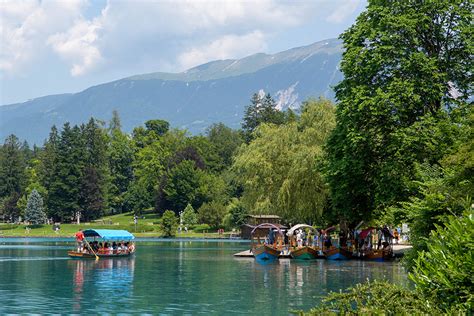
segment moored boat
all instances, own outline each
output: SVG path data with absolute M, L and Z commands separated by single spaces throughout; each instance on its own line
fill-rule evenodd
M 257 261 L 261 261 L 265 262 L 274 261 L 278 259 L 283 248 L 283 233 L 279 227 L 273 224 L 269 223 L 262 223 L 254 228 L 251 233 L 251 251 Z M 268 229 L 268 238 L 265 236 L 260 236 L 259 233 L 263 229 Z M 278 235 L 275 239 L 275 232 L 278 232 Z M 263 243 L 260 237 L 264 238 Z
M 309 225 L 305 224 L 299 224 L 290 228 L 287 234 L 290 240 L 289 245 L 289 251 L 292 258 L 300 260 L 310 260 L 318 258 L 320 250 L 320 235 L 318 231 L 313 227 Z M 309 235 L 309 236 L 303 234 L 304 229 L 309 229 L 313 234 L 313 236 Z
M 103 258 L 126 257 L 133 255 L 135 252 L 135 246 L 133 242 L 134 238 L 134 235 L 125 230 L 91 229 L 83 231 L 84 239 L 83 247 L 78 247 L 77 249 L 68 251 L 68 256 L 78 259 L 96 259 Z M 94 240 L 89 242 L 88 238 Z
M 335 246 L 333 246 L 328 249 L 324 250 L 324 254 L 327 260 L 347 260 L 352 258 L 352 252 L 349 250 L 343 247 Z
M 322 230 L 323 236 L 323 252 L 327 260 L 347 260 L 352 258 L 352 249 L 348 246 L 351 242 L 348 242 L 347 234 L 342 230 L 331 239 L 331 231 L 335 231 L 336 227 L 330 227 L 323 231 Z

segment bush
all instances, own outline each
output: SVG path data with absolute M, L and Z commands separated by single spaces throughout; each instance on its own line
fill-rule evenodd
M 346 291 L 341 293 L 330 293 L 317 308 L 312 309 L 308 313 L 298 312 L 299 315 L 418 315 L 422 314 L 431 315 L 437 315 L 442 312 L 432 303 L 416 292 L 398 285 L 392 284 L 386 281 L 372 281 L 354 286 Z
M 163 235 L 163 237 L 173 237 L 176 235 L 176 231 L 178 227 L 178 219 L 173 211 L 168 210 L 163 213 L 163 215 L 161 221 L 161 228 Z
M 472 311 L 474 307 L 474 283 L 472 273 L 474 265 L 474 214 L 471 210 L 470 214 L 466 212 L 462 217 L 457 217 L 451 216 L 446 223 L 444 228 L 437 225 L 436 230 L 431 233 L 427 243 L 428 250 L 420 252 L 415 262 L 413 271 L 409 277 L 415 282 L 418 291 L 438 302 L 441 307 L 445 309 L 454 308 L 457 310 Z
M 201 224 L 196 226 L 195 226 L 193 230 L 195 232 L 199 232 L 208 231 L 210 228 L 211 227 L 207 224 Z

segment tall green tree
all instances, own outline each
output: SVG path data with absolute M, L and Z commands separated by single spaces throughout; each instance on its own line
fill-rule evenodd
M 48 205 L 49 216 L 51 216 L 57 221 L 69 221 L 77 217 L 81 209 L 79 203 L 79 199 L 84 158 L 85 147 L 79 127 L 75 126 L 71 128 L 70 123 L 65 123 L 57 145 L 57 154 L 54 161 L 53 168 L 49 182 L 48 195 Z
M 327 148 L 329 163 L 327 172 L 332 194 L 332 202 L 340 217 L 355 223 L 362 219 L 369 219 L 398 201 L 407 199 L 411 191 L 407 184 L 413 177 L 415 163 L 424 161 L 435 163 L 441 159 L 456 138 L 455 113 L 467 103 L 472 91 L 472 15 L 473 1 L 443 1 L 370 1 L 366 10 L 357 19 L 356 23 L 341 35 L 345 50 L 341 64 L 344 79 L 336 86 L 337 110 L 337 125 L 329 140 Z
M 108 156 L 110 172 L 109 203 L 112 211 L 122 212 L 127 209 L 126 200 L 126 194 L 133 178 L 133 170 L 132 166 L 134 153 L 132 143 L 130 138 L 120 130 L 120 121 L 118 114 L 114 114 L 115 122 L 111 121 L 109 134 L 110 136 L 109 147 L 107 152 Z
M 0 198 L 10 196 L 14 193 L 21 194 L 25 183 L 25 170 L 26 164 L 24 155 L 18 138 L 14 135 L 9 135 L 6 139 L 0 151 Z
M 83 220 L 89 220 L 97 218 L 103 214 L 107 207 L 107 190 L 109 186 L 109 171 L 107 149 L 107 136 L 104 130 L 100 128 L 96 121 L 91 118 L 87 124 L 81 127 L 82 139 L 84 145 L 83 162 L 81 173 L 79 200 L 80 213 Z

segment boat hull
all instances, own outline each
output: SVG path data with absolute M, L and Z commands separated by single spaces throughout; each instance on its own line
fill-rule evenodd
M 299 260 L 312 260 L 317 258 L 318 256 L 318 252 L 315 248 L 307 246 L 302 247 L 294 249 L 290 251 L 290 254 L 292 258 Z
M 347 260 L 351 258 L 352 257 L 352 253 L 349 251 L 343 248 L 332 248 L 324 252 L 326 259 L 331 260 Z
M 380 262 L 388 260 L 393 259 L 393 253 L 390 251 L 379 250 L 375 250 L 366 254 L 363 258 L 365 260 L 374 261 L 378 261 Z
M 68 251 L 68 256 L 72 258 L 79 259 L 96 259 L 96 257 L 94 254 L 78 252 L 76 251 Z M 109 258 L 124 257 L 128 257 L 134 254 L 134 252 L 129 252 L 131 253 L 110 254 L 103 254 L 97 253 L 98 258 Z
M 271 247 L 267 245 L 262 245 L 255 247 L 251 250 L 255 258 L 260 261 L 272 261 L 277 260 L 279 256 L 281 251 L 275 248 Z

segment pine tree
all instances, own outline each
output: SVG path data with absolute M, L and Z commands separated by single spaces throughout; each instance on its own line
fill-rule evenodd
M 251 103 L 246 109 L 244 115 L 242 126 L 245 136 L 247 142 L 250 142 L 253 138 L 252 134 L 259 125 L 263 123 L 270 123 L 279 125 L 285 122 L 285 114 L 277 109 L 276 108 L 276 103 L 270 94 L 262 95 L 255 92 L 251 99 Z
M 26 165 L 24 157 L 21 149 L 21 145 L 18 139 L 15 135 L 9 135 L 6 140 L 0 151 L 0 198 L 10 196 L 14 193 L 19 194 L 23 191 L 25 177 L 24 174 Z
M 41 196 L 35 188 L 31 193 L 28 198 L 27 205 L 25 212 L 25 220 L 31 224 L 35 225 L 44 224 L 46 220 L 46 216 L 43 205 L 43 200 Z
M 98 125 L 95 120 L 91 118 L 87 124 L 81 127 L 81 136 L 84 147 L 83 160 L 83 168 L 81 173 L 79 199 L 79 207 L 81 214 L 81 218 L 85 220 L 89 220 L 97 218 L 104 213 L 107 206 L 107 191 L 109 178 L 108 169 L 107 144 L 106 134 Z
M 69 221 L 76 217 L 80 209 L 79 204 L 79 193 L 84 162 L 84 154 L 85 150 L 81 135 L 80 129 L 75 125 L 72 129 L 69 123 L 65 123 L 57 147 L 57 154 L 55 157 L 48 190 L 48 210 L 53 218 L 57 221 Z

